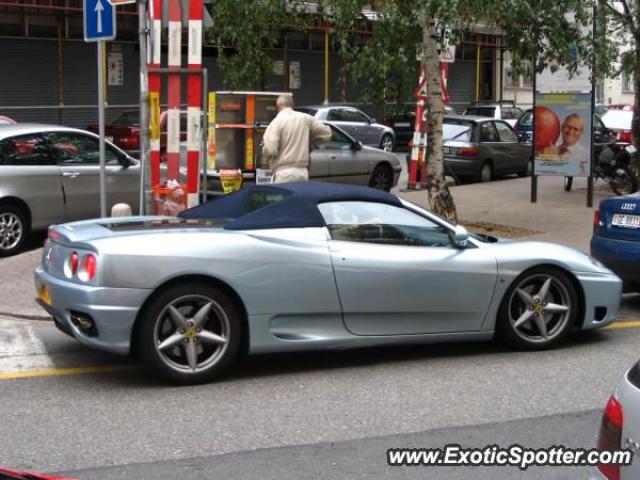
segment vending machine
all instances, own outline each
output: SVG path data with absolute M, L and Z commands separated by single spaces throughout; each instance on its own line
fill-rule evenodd
M 206 192 L 208 196 L 228 193 L 248 185 L 256 183 L 256 171 L 269 169 L 261 157 L 262 138 L 267 127 L 277 114 L 276 100 L 279 95 L 290 94 L 285 92 L 242 92 L 223 91 L 209 93 L 209 123 L 207 145 L 206 180 Z

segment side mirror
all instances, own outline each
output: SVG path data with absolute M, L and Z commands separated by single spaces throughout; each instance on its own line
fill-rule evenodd
M 362 142 L 358 141 L 357 141 L 352 144 L 352 149 L 356 151 L 362 150 L 363 145 Z
M 119 157 L 119 162 L 121 166 L 125 169 L 131 166 L 132 164 L 128 157 L 124 156 L 120 156 L 122 157 Z
M 456 248 L 462 249 L 467 248 L 470 235 L 466 228 L 460 225 L 456 225 L 452 233 L 453 243 Z
M 372 117 L 371 119 L 370 117 L 370 124 L 376 123 L 376 119 Z

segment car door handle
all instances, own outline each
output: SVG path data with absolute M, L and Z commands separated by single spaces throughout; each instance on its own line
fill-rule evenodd
M 78 172 L 63 172 L 62 175 L 64 177 L 76 178 L 76 177 L 80 175 L 80 173 Z

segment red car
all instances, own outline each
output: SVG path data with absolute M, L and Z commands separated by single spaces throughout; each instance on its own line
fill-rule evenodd
M 134 157 L 139 156 L 140 142 L 140 123 L 138 110 L 129 110 L 123 112 L 118 116 L 109 124 L 105 125 L 105 137 L 119 147 Z M 167 135 L 166 131 L 167 115 L 167 111 L 162 111 L 160 117 L 160 126 L 161 130 L 160 147 L 163 160 L 166 150 Z M 180 111 L 180 141 L 186 141 L 187 119 L 187 111 Z M 95 133 L 99 132 L 98 125 L 91 125 L 86 129 Z

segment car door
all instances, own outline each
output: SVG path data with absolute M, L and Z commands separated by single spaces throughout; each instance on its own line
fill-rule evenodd
M 509 124 L 503 121 L 494 121 L 500 142 L 498 147 L 501 151 L 502 160 L 504 167 L 503 173 L 520 173 L 527 169 L 527 163 L 531 154 L 531 146 L 522 143 L 518 141 L 518 137 Z
M 446 228 L 410 210 L 397 206 L 371 202 L 336 201 L 320 204 L 319 208 L 331 235 L 329 245 L 346 328 L 356 335 L 402 335 L 463 332 L 479 330 L 491 302 L 497 278 L 497 263 L 495 258 L 480 248 L 457 249 L 453 247 Z
M 53 147 L 60 170 L 65 198 L 65 207 L 66 217 L 68 221 L 87 218 L 94 218 L 100 216 L 100 184 L 99 143 L 97 138 L 80 132 L 50 132 L 47 136 Z M 108 211 L 116 203 L 128 203 L 135 212 L 139 203 L 138 195 L 139 189 L 139 164 L 133 165 L 127 168 L 122 166 L 120 154 L 109 145 L 105 145 L 107 205 Z
M 378 127 L 374 126 L 370 118 L 358 109 L 350 108 L 346 110 L 347 119 L 353 124 L 357 135 L 354 135 L 355 138 L 363 143 L 363 144 L 373 146 L 379 146 L 381 136 Z
M 0 141 L 0 195 L 16 197 L 26 202 L 31 212 L 31 222 L 33 228 L 41 228 L 52 224 L 64 222 L 65 218 L 63 194 L 59 168 L 54 159 L 50 145 L 40 132 L 6 138 Z
M 326 180 L 333 183 L 338 183 L 364 185 L 368 185 L 373 162 L 359 144 L 339 130 L 332 127 L 332 137 L 330 141 L 324 144 L 319 152 L 323 152 L 323 157 L 326 158 L 328 171 Z M 312 164 L 314 158 L 312 152 Z M 312 169 L 311 174 L 315 172 Z

